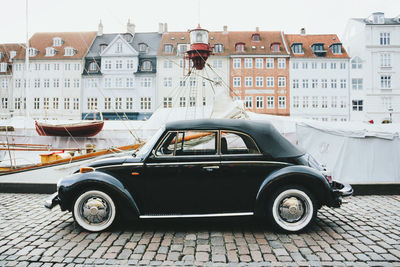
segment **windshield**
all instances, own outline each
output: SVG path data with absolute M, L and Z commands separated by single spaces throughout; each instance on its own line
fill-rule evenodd
M 158 140 L 161 136 L 165 130 L 165 126 L 162 126 L 144 145 L 137 151 L 136 156 L 138 157 L 142 157 L 148 154 Z

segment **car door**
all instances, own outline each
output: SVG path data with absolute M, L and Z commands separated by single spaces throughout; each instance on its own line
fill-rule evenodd
M 229 200 L 226 204 L 225 209 L 234 212 L 252 212 L 254 209 L 256 196 L 261 184 L 268 175 L 273 171 L 282 167 L 282 164 L 273 161 L 266 156 L 261 154 L 257 145 L 253 139 L 248 135 L 242 132 L 221 130 L 220 134 L 221 152 L 221 170 L 224 174 L 224 181 L 226 185 L 225 189 L 225 195 Z
M 214 181 L 221 177 L 220 158 L 217 147 L 218 139 L 218 131 L 172 131 L 167 133 L 163 141 L 153 152 L 145 162 L 146 174 L 146 200 L 144 206 L 144 212 L 148 215 L 175 215 L 204 214 L 214 212 L 214 206 L 218 193 L 213 186 Z

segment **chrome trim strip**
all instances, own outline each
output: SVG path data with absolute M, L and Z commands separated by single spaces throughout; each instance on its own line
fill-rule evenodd
M 146 165 L 151 166 L 157 166 L 174 165 L 202 165 L 206 164 L 211 165 L 220 164 L 220 161 L 207 161 L 205 162 L 176 162 L 158 163 L 146 163 Z
M 270 161 L 226 161 L 222 160 L 221 163 L 222 164 L 261 164 L 278 165 L 291 165 L 291 164 L 286 162 Z
M 141 219 L 146 219 L 165 218 L 192 218 L 211 217 L 223 217 L 242 216 L 250 216 L 254 215 L 254 212 L 243 212 L 241 213 L 222 213 L 202 214 L 197 214 L 177 215 L 142 215 L 138 217 Z
M 110 165 L 95 167 L 95 169 L 99 169 L 112 168 L 118 167 L 135 166 L 142 166 L 145 164 L 143 163 L 125 163 L 121 164 L 115 165 Z

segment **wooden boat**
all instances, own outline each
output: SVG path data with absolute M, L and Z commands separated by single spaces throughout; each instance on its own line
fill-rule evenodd
M 99 133 L 102 129 L 104 125 L 104 121 L 92 121 L 75 123 L 67 124 L 62 124 L 54 125 L 35 121 L 35 126 L 37 133 L 41 136 L 64 136 L 83 137 L 87 137 L 94 136 Z

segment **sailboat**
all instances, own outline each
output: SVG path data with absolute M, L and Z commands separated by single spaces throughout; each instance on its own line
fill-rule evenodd
M 91 137 L 96 135 L 102 130 L 104 125 L 104 121 L 94 121 L 82 122 L 66 124 L 58 124 L 54 125 L 35 121 L 35 125 L 36 131 L 40 136 L 61 136 L 84 137 Z

